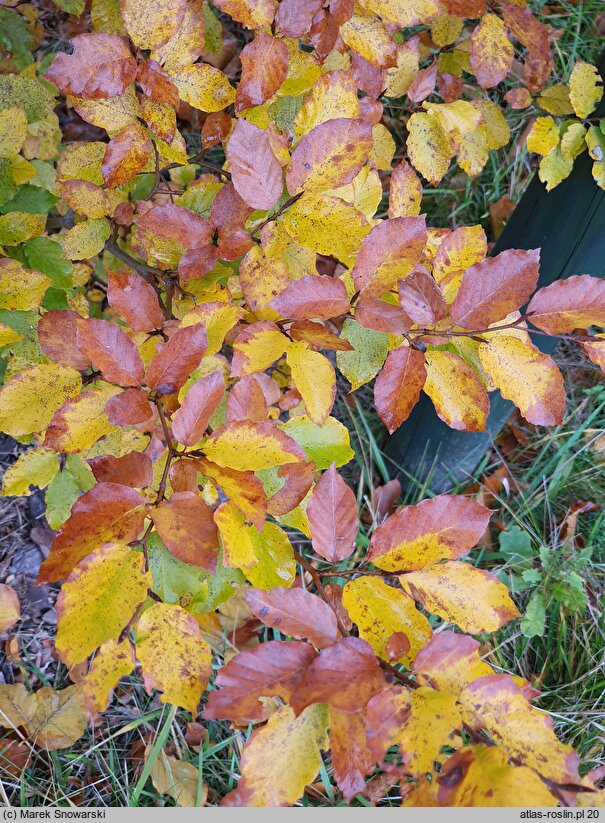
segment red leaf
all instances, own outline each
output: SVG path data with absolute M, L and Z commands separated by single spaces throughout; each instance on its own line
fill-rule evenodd
M 341 280 L 328 276 L 320 276 L 309 274 L 292 282 L 275 297 L 270 301 L 270 305 L 284 317 L 293 320 L 307 320 L 311 318 L 328 319 L 349 312 L 350 306 L 345 285 Z
M 137 452 L 131 452 L 119 457 L 111 455 L 102 455 L 89 461 L 93 474 L 98 482 L 107 482 L 120 484 L 135 488 L 142 488 L 153 485 L 153 465 L 150 458 L 145 454 Z
M 306 496 L 313 483 L 315 472 L 315 462 L 303 462 L 294 464 L 288 464 L 278 467 L 278 477 L 285 479 L 285 483 L 268 501 L 268 513 L 273 516 L 278 516 L 286 514 L 298 506 Z
M 145 167 L 152 151 L 152 145 L 146 130 L 137 122 L 129 124 L 108 142 L 102 164 L 102 176 L 109 188 L 115 188 L 128 182 Z
M 447 311 L 446 301 L 439 287 L 427 270 L 422 267 L 418 267 L 398 283 L 398 295 L 402 307 L 414 322 L 421 326 L 432 326 L 438 320 L 444 317 Z
M 288 50 L 286 44 L 281 40 L 262 32 L 243 48 L 240 53 L 240 60 L 242 67 L 241 77 L 237 89 L 235 105 L 235 112 L 255 106 L 260 105 L 271 98 L 280 87 L 286 78 L 288 65 Z
M 53 582 L 67 577 L 77 563 L 104 543 L 111 542 L 129 543 L 137 538 L 142 529 L 147 507 L 144 498 L 135 490 L 126 486 L 113 483 L 99 483 L 75 501 L 69 518 L 61 527 L 54 538 L 49 555 L 40 568 L 38 583 Z
M 374 389 L 374 402 L 377 413 L 391 434 L 406 420 L 417 402 L 421 391 L 426 381 L 426 372 L 424 355 L 419 351 L 405 346 L 401 346 L 389 353 L 383 369 L 376 379 Z
M 171 241 L 177 242 L 189 249 L 196 249 L 207 245 L 211 242 L 212 236 L 210 225 L 205 219 L 192 210 L 172 203 L 154 205 L 143 214 L 136 217 L 135 222 L 139 229 Z
M 37 329 L 40 347 L 45 354 L 54 361 L 65 366 L 70 366 L 80 371 L 90 368 L 90 360 L 79 349 L 77 343 L 77 322 L 80 317 L 75 311 L 50 310 L 40 318 Z
M 181 284 L 186 284 L 191 280 L 201 278 L 210 273 L 215 267 L 217 260 L 217 248 L 213 245 L 209 245 L 202 247 L 189 250 L 180 258 L 178 265 L 179 280 Z
M 351 555 L 354 550 L 358 527 L 358 516 L 357 503 L 354 493 L 337 472 L 334 463 L 324 473 L 314 488 L 307 509 L 311 530 L 313 550 L 331 563 L 336 563 Z
M 219 546 L 219 540 L 212 509 L 194 492 L 185 491 L 174 493 L 169 501 L 162 501 L 152 512 L 152 517 L 156 530 L 170 552 L 181 561 L 200 567 L 212 573 L 215 571 Z
M 73 52 L 70 56 L 64 53 L 56 54 L 52 64 L 46 73 L 45 78 L 55 84 L 63 94 L 70 95 L 86 99 L 102 99 L 121 95 L 134 80 L 137 72 L 137 64 L 126 44 L 121 38 L 114 35 L 101 33 L 80 34 L 72 39 Z
M 532 324 L 550 334 L 568 333 L 577 328 L 585 329 L 592 325 L 605 327 L 605 282 L 601 278 L 588 275 L 577 275 L 555 282 L 537 291 L 527 307 L 527 313 Z
M 161 394 L 171 394 L 178 391 L 198 365 L 204 354 L 207 344 L 206 330 L 202 324 L 195 324 L 190 326 L 177 329 L 170 339 L 163 344 L 158 354 L 153 357 L 147 368 L 147 386 Z
M 416 103 L 421 103 L 434 92 L 437 78 L 437 62 L 433 61 L 430 66 L 417 72 L 407 92 L 408 99 Z
M 401 307 L 392 304 L 378 298 L 370 297 L 361 297 L 355 307 L 355 320 L 364 327 L 385 333 L 401 334 L 406 332 L 412 327 L 412 321 Z
M 199 442 L 206 430 L 210 418 L 222 400 L 225 390 L 224 378 L 219 370 L 197 380 L 189 389 L 180 407 L 172 417 L 172 431 L 175 438 L 178 442 L 186 446 L 191 446 Z
M 244 201 L 235 190 L 233 183 L 229 182 L 218 192 L 211 206 L 210 219 L 211 226 L 218 231 L 218 254 L 222 260 L 236 260 L 242 256 L 253 246 L 254 242 L 245 228 L 245 223 L 254 210 L 248 205 Z
M 107 298 L 109 304 L 130 327 L 134 331 L 148 332 L 162 327 L 163 317 L 156 292 L 153 287 L 138 275 L 132 272 L 113 272 L 109 271 L 108 276 Z
M 153 412 L 147 393 L 141 389 L 128 389 L 121 393 L 115 395 L 108 400 L 105 409 L 109 422 L 117 426 L 135 425 L 151 419 Z
M 90 361 L 95 369 L 99 370 L 104 378 L 109 382 L 124 386 L 137 386 L 142 382 L 144 375 L 144 365 L 135 343 L 115 324 L 101 319 L 91 318 L 86 319 L 82 318 L 78 320 L 77 343 L 82 352 Z
M 227 400 L 226 409 L 226 422 L 246 420 L 257 421 L 263 421 L 267 420 L 268 409 L 264 393 L 260 385 L 252 375 L 243 375 L 230 390 Z
M 350 713 L 354 713 L 364 708 L 373 695 L 385 688 L 387 684 L 374 652 L 367 642 L 358 637 L 345 637 L 322 651 L 320 655 L 311 663 L 290 699 L 290 704 L 297 715 L 312 703 L 326 703 L 335 708 Z
M 306 639 L 318 648 L 329 646 L 340 638 L 335 612 L 319 597 L 303 589 L 275 587 L 265 592 L 254 589 L 246 591 L 246 599 L 253 614 L 267 626 L 278 629 L 282 634 L 301 639 Z
M 330 745 L 332 761 L 332 770 L 338 786 L 343 795 L 345 802 L 349 803 L 357 794 L 363 793 L 366 788 L 366 775 L 372 772 L 375 763 L 374 759 L 367 746 L 366 737 L 366 722 L 365 711 L 348 713 L 332 708 L 330 712 Z
M 137 80 L 145 94 L 151 99 L 159 103 L 164 103 L 178 109 L 180 101 L 178 89 L 167 73 L 163 71 L 157 61 L 143 59 L 139 65 L 137 75 Z
M 245 120 L 239 119 L 234 127 L 226 149 L 226 155 L 232 175 L 232 183 L 241 198 L 252 208 L 266 210 L 273 207 L 283 192 L 282 167 L 273 153 L 268 133 Z
M 293 692 L 311 663 L 318 655 L 308 643 L 297 641 L 270 641 L 262 644 L 252 651 L 241 651 L 219 670 L 216 680 L 217 690 L 209 692 L 208 701 L 202 715 L 206 720 L 223 719 L 258 722 L 268 718 L 268 708 L 259 701 L 260 697 L 278 697 L 289 702 Z
M 364 239 L 352 271 L 355 287 L 365 297 L 380 297 L 392 288 L 399 279 L 407 274 L 418 263 L 425 246 L 427 238 L 424 215 L 417 217 L 402 217 L 386 220 L 374 227 Z
M 278 8 L 275 18 L 275 25 L 277 30 L 283 37 L 292 38 L 301 38 L 310 30 L 314 17 L 322 9 L 322 0 L 282 0 Z

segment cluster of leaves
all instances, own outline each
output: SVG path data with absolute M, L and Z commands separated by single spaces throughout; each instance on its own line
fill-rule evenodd
M 470 176 L 479 173 L 491 151 L 509 141 L 508 126 L 489 93 L 511 71 L 517 50 L 523 83 L 540 92 L 553 69 L 548 30 L 523 4 L 498 4 L 489 12 L 482 0 L 215 0 L 213 7 L 199 0 L 92 0 L 90 31 L 73 37 L 71 52 L 29 63 L 11 46 L 15 72 L 0 75 L 0 332 L 6 377 L 0 396 L 0 430 L 32 445 L 5 474 L 2 493 L 16 495 L 46 488 L 47 520 L 57 532 L 39 581 L 64 581 L 58 601 L 57 653 L 79 682 L 61 692 L 28 694 L 22 686 L 0 686 L 1 725 L 20 729 L 50 749 L 71 744 L 83 730 L 87 713 L 103 711 L 118 680 L 138 667 L 149 691 L 195 714 L 212 680 L 202 717 L 258 725 L 243 752 L 241 780 L 224 804 L 280 805 L 295 803 L 321 767 L 321 751 L 330 748 L 335 779 L 345 799 L 381 791 L 368 778 L 380 767 L 385 788 L 399 783 L 409 805 L 595 804 L 594 782 L 578 773 L 578 757 L 555 738 L 549 718 L 532 708 L 533 687 L 482 662 L 474 636 L 494 631 L 519 615 L 502 582 L 463 560 L 488 527 L 489 510 L 466 498 L 441 496 L 399 510 L 375 528 L 364 556 L 358 544 L 359 512 L 355 494 L 336 470 L 353 458 L 347 430 L 332 414 L 338 369 L 354 390 L 374 379 L 375 409 L 391 433 L 406 420 L 423 390 L 447 425 L 466 431 L 484 430 L 491 390 L 499 388 L 534 425 L 558 424 L 564 412 L 563 378 L 553 360 L 533 345 L 528 329 L 576 338 L 599 367 L 605 364 L 605 339 L 588 331 L 605 323 L 605 283 L 584 274 L 537 291 L 540 252 L 511 250 L 487 259 L 487 237 L 478 225 L 452 231 L 426 226 L 419 173 L 434 184 L 444 176 L 453 157 Z M 238 597 L 267 640 L 226 659 L 217 610 Z M 401 98 L 408 110 L 406 160 L 384 124 L 382 98 Z M 219 68 L 225 26 L 243 38 L 237 83 Z M 55 106 L 90 123 L 98 140 L 64 141 Z M 2 589 L 2 627 L 18 618 L 13 594 Z M 181 129 L 188 120 L 197 151 L 190 157 Z M 387 188 L 388 217 L 377 217 Z

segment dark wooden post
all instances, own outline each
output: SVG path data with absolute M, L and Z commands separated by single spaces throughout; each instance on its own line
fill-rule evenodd
M 496 254 L 508 248 L 541 248 L 541 271 L 539 285 L 543 286 L 576 273 L 605 277 L 605 192 L 596 186 L 591 173 L 592 161 L 586 152 L 576 160 L 571 176 L 548 194 L 536 174 L 491 253 Z M 491 406 L 486 432 L 477 434 L 454 431 L 438 418 L 428 397 L 424 394 L 407 421 L 389 440 L 385 450 L 391 461 L 393 472 L 407 489 L 425 485 L 434 492 L 448 491 L 473 473 L 513 409 L 512 404 L 495 392 L 490 394 Z M 534 341 L 544 352 L 551 352 L 557 343 L 556 339 L 535 335 Z M 599 65 L 601 75 L 605 77 L 605 53 Z M 602 101 L 596 116 L 605 116 L 605 101 Z

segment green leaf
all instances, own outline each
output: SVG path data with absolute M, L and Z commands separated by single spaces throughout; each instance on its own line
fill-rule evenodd
M 344 323 L 340 338 L 348 341 L 353 347 L 353 351 L 337 351 L 336 358 L 338 368 L 351 384 L 352 391 L 373 379 L 382 367 L 388 354 L 388 335 L 365 327 L 348 317 Z
M 531 538 L 528 532 L 518 526 L 514 525 L 505 532 L 501 532 L 499 537 L 500 549 L 505 557 L 506 561 L 517 566 L 522 565 L 527 566 L 529 562 L 533 561 L 535 553 L 532 547 Z
M 76 455 L 67 455 L 64 469 L 57 474 L 48 487 L 46 494 L 46 518 L 51 528 L 56 529 L 66 521 L 70 514 L 72 506 L 81 493 L 88 491 L 95 483 L 94 477 L 91 470 L 84 460 Z
M 4 214 L 18 211 L 33 214 L 47 214 L 59 198 L 46 189 L 28 184 L 24 184 L 18 188 L 17 192 L 13 199 L 0 207 L 0 213 Z
M 315 424 L 305 415 L 294 417 L 279 427 L 296 441 L 304 450 L 309 460 L 315 462 L 317 471 L 326 469 L 334 462 L 337 468 L 347 463 L 355 456 L 350 444 L 349 433 L 345 426 L 333 417 L 329 417 L 322 426 Z
M 49 276 L 57 289 L 72 289 L 72 279 L 73 264 L 63 258 L 63 252 L 60 244 L 48 237 L 37 237 L 27 242 L 24 246 L 25 257 L 29 267 Z
M 525 614 L 520 623 L 523 634 L 526 638 L 537 637 L 541 637 L 544 635 L 546 614 L 544 601 L 541 593 L 535 592 L 532 596 L 528 604 Z
M 223 46 L 222 26 L 215 12 L 209 6 L 207 2 L 203 3 L 203 11 L 205 31 L 205 48 L 209 51 L 215 54 L 219 54 L 222 50 Z
M 62 10 L 67 13 L 79 16 L 83 13 L 85 6 L 85 0 L 54 0 L 55 4 Z
M 32 54 L 34 46 L 34 39 L 27 26 L 25 18 L 20 14 L 14 11 L 0 7 L 0 46 L 3 50 L 11 53 L 17 69 L 21 70 L 34 62 Z

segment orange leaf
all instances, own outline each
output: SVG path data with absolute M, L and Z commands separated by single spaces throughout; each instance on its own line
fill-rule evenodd
M 321 598 L 303 589 L 293 589 L 278 587 L 265 591 L 252 589 L 246 592 L 246 599 L 252 613 L 266 625 L 279 630 L 282 634 L 308 640 L 318 648 L 327 647 L 337 641 L 340 635 L 335 613 Z
M 388 354 L 384 367 L 376 379 L 374 389 L 374 402 L 377 413 L 391 434 L 406 420 L 417 402 L 426 379 L 425 357 L 422 352 L 405 346 L 401 346 Z
M 357 503 L 354 493 L 337 472 L 333 462 L 313 489 L 307 508 L 307 514 L 311 528 L 312 543 L 314 551 L 331 563 L 337 563 L 351 555 L 354 550 L 358 527 L 358 516 Z
M 152 510 L 152 518 L 157 531 L 165 545 L 172 554 L 183 562 L 203 568 L 211 573 L 215 571 L 219 545 L 218 535 L 211 508 L 194 492 L 185 491 L 173 494 L 170 501 L 163 501 Z

